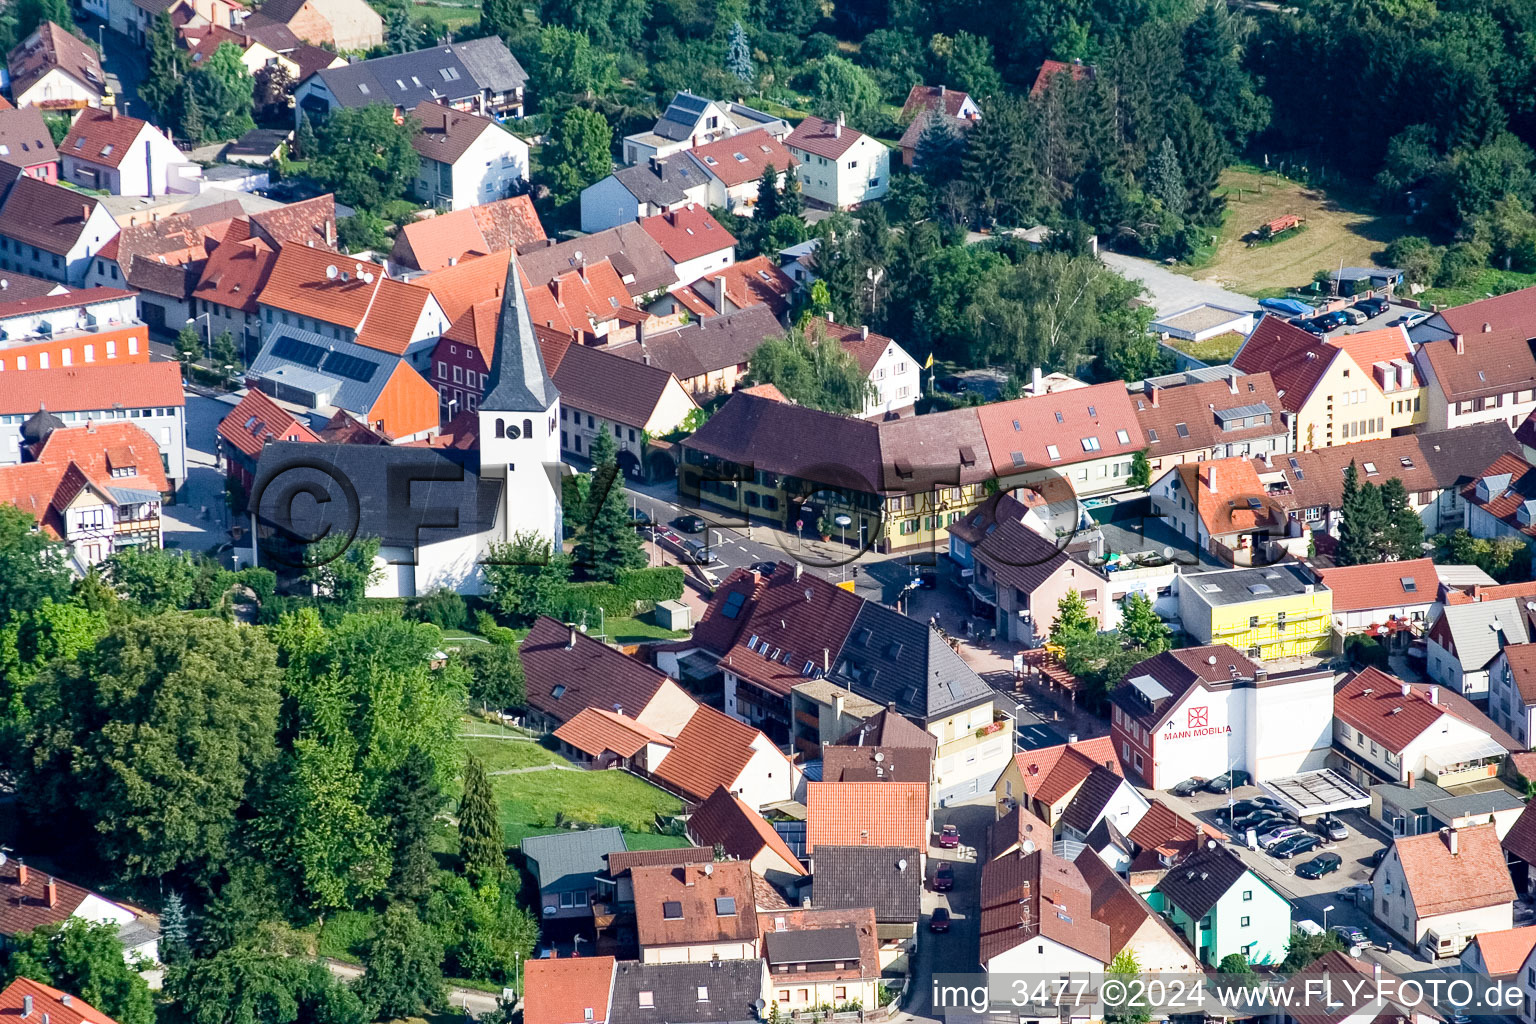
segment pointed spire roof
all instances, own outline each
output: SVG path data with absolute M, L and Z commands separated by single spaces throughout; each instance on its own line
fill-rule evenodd
M 66 425 L 60 418 L 47 411 L 45 406 L 40 406 L 39 411 L 24 421 L 21 426 L 21 438 L 27 445 L 38 445 L 45 441 L 54 430 L 63 429 Z
M 481 408 L 493 411 L 542 411 L 554 404 L 559 395 L 544 365 L 538 339 L 533 329 L 525 295 L 521 286 L 516 257 L 509 260 L 489 378 Z

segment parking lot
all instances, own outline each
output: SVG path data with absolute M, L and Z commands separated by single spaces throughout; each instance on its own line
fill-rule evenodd
M 1341 337 L 1353 333 L 1376 330 L 1392 326 L 1407 317 L 1423 316 L 1423 311 L 1393 302 L 1389 304 L 1383 312 L 1357 325 L 1346 325 L 1327 332 L 1324 336 L 1331 338 Z

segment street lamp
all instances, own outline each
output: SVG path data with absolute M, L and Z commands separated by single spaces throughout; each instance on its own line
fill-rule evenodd
M 1326 932 L 1327 927 L 1328 913 L 1336 908 L 1332 905 L 1328 905 L 1322 908 L 1322 915 L 1323 919 L 1322 926 Z
M 205 344 L 209 361 L 212 362 L 211 341 L 211 313 L 206 312 L 197 315 L 186 320 L 188 326 L 194 325 L 200 319 L 205 321 Z

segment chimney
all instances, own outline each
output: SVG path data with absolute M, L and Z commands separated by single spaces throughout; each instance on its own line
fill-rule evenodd
M 1159 391 L 1161 390 L 1148 381 L 1143 381 L 1144 394 L 1150 399 L 1150 403 L 1153 408 L 1158 408 L 1160 400 Z
M 1262 682 L 1267 681 L 1267 669 L 1263 667 L 1256 667 L 1254 674 L 1254 682 Z
M 560 278 L 557 277 L 552 280 L 552 289 L 558 306 L 564 307 L 564 289 Z
M 888 702 L 887 711 L 892 714 L 896 714 L 896 705 L 894 701 L 890 701 L 892 702 Z
M 845 697 L 840 693 L 833 698 L 833 705 L 834 715 L 839 718 L 844 714 L 845 701 Z
M 567 650 L 573 649 L 576 642 L 577 629 L 572 625 L 569 630 L 569 635 L 566 647 Z
M 1481 329 L 1483 333 L 1491 333 L 1491 324 L 1487 322 L 1484 322 Z
M 72 996 L 68 993 L 60 993 L 60 1001 L 63 1006 L 71 1006 Z
M 1405 681 L 1401 683 L 1400 692 L 1403 697 L 1409 697 L 1411 694 L 1411 685 Z
M 1373 962 L 1373 978 L 1378 987 L 1379 986 L 1382 969 L 1380 962 Z
M 91 211 L 91 207 L 87 204 L 82 204 L 82 222 L 88 221 Z
M 17 864 L 17 882 L 18 886 L 24 887 L 28 884 L 29 878 L 29 869 L 23 860 L 18 859 Z
M 801 905 L 802 909 L 811 909 L 811 897 L 803 895 L 801 898 Z
M 1078 742 L 1078 733 L 1070 733 L 1067 740 L 1068 744 L 1073 744 Z
M 802 565 L 797 561 L 795 562 L 793 571 L 795 580 L 798 581 L 801 577 L 803 569 Z
M 938 94 L 940 98 L 945 97 L 947 92 L 947 87 L 942 84 L 938 88 Z
M 1455 333 L 1455 348 L 1457 356 L 1465 354 L 1465 343 L 1463 334 L 1459 333 Z
M 50 877 L 45 885 L 45 898 L 47 906 L 51 908 L 57 906 L 58 896 L 57 887 L 55 879 Z
M 827 647 L 823 647 L 823 672 L 826 673 L 830 671 L 830 649 Z
M 1458 855 L 1459 850 L 1458 833 L 1458 828 L 1452 827 L 1443 831 L 1443 833 L 1448 850 L 1453 857 Z
M 33 996 L 29 994 L 23 996 L 23 1006 L 21 1016 L 28 1019 L 33 1011 Z
M 840 112 L 834 125 L 834 138 L 841 139 L 844 123 L 844 118 L 842 113 Z
M 861 325 L 860 332 L 861 330 L 861 340 L 869 338 L 869 329 L 868 325 Z
M 1429 700 L 1432 705 L 1438 705 L 1438 685 L 1431 685 L 1429 688 Z
M 1415 773 L 1411 771 L 1407 773 L 1406 782 L 1406 786 L 1409 790 L 1413 790 L 1415 786 Z
M 1230 376 L 1227 380 L 1230 393 L 1234 395 L 1238 394 L 1238 385 L 1236 376 Z

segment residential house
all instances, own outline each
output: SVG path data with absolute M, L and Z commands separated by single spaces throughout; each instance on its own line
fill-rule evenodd
M 1096 68 L 1091 65 L 1086 65 L 1079 59 L 1075 59 L 1069 63 L 1048 58 L 1043 63 L 1031 88 L 1030 96 L 1038 97 L 1045 93 L 1059 76 L 1065 75 L 1067 80 L 1074 83 L 1094 80 L 1096 76 Z
M 627 849 L 622 830 L 615 826 L 560 832 L 549 835 L 525 837 L 519 846 L 537 883 L 540 896 L 541 928 L 547 931 L 553 927 L 563 932 L 574 927 L 579 932 L 591 924 L 599 894 L 597 876 L 607 871 L 607 855 Z
M 1119 774 L 1124 774 L 1110 737 L 1099 737 L 1015 754 L 994 787 L 999 818 L 1015 808 L 1025 809 L 1052 829 L 1056 829 L 1066 808 L 1088 777 L 1097 767 L 1105 767 Z
M 1506 453 L 1500 456 L 1471 482 L 1462 488 L 1462 496 L 1466 503 L 1466 528 L 1474 537 L 1488 539 L 1512 538 L 1528 546 L 1536 545 L 1536 467 L 1519 455 Z
M 806 783 L 806 853 L 813 860 L 820 845 L 917 849 L 925 858 L 930 839 L 928 787 L 926 783 L 881 781 L 823 782 Z
M 1133 769 L 1150 789 L 1167 789 L 1190 777 L 1214 777 L 1234 768 L 1245 771 L 1257 782 L 1324 768 L 1333 738 L 1333 673 L 1325 669 L 1270 673 L 1262 663 L 1242 654 L 1239 644 L 1217 643 L 1163 652 L 1136 664 L 1112 693 L 1111 736 L 1125 766 Z M 1229 580 L 1231 573 L 1211 573 L 1192 578 L 1197 582 L 1214 576 Z M 1280 731 L 1263 725 L 1283 720 L 1288 726 Z M 1191 587 L 1188 577 L 1180 585 Z
M 740 861 L 631 868 L 629 872 L 633 883 L 637 937 L 641 961 L 645 964 L 758 959 L 758 922 L 750 864 Z
M 1285 537 L 1288 525 L 1284 512 L 1273 507 L 1254 464 L 1243 458 L 1179 464 L 1163 474 L 1150 488 L 1152 512 L 1182 537 L 1191 540 L 1195 549 L 1233 566 L 1261 565 L 1272 560 L 1271 544 L 1275 537 Z
M 527 143 L 489 117 L 458 110 L 436 101 L 423 101 L 412 112 L 422 128 L 411 140 L 421 159 L 415 183 L 416 197 L 427 205 L 457 211 L 506 198 L 510 190 L 520 187 L 528 179 L 529 152 Z
M 581 195 L 581 230 L 587 234 L 627 224 L 693 203 L 705 203 L 710 191 L 711 176 L 703 172 L 693 160 L 685 154 L 671 157 L 653 157 L 645 162 L 620 168 L 608 176 L 583 189 Z
M 104 190 L 114 195 L 153 196 L 171 193 L 194 193 L 200 190 L 201 168 L 189 160 L 163 132 L 147 122 L 118 113 L 115 107 L 103 111 L 85 110 L 77 115 L 68 135 L 61 145 L 63 180 L 89 189 Z
M 82 365 L 16 374 L 6 371 L 5 386 L 0 389 L 0 464 L 14 464 L 24 461 L 23 445 L 40 439 L 23 437 L 26 421 L 40 411 L 70 427 L 119 421 L 130 422 L 142 428 L 158 445 L 163 469 L 173 492 L 186 480 L 185 399 L 179 365 L 173 362 Z
M 1426 634 L 1427 658 L 1426 673 L 1431 680 L 1479 703 L 1487 699 L 1490 688 L 1490 669 L 1497 654 L 1506 646 L 1524 644 L 1532 640 L 1533 613 L 1528 604 L 1512 597 L 1467 603 L 1446 603 L 1433 618 Z
M 14 105 L 18 108 L 33 106 L 48 110 L 69 110 L 110 105 L 111 90 L 103 72 L 99 54 L 91 45 L 54 22 L 45 21 L 7 55 L 10 91 Z
M 265 0 L 247 21 L 264 22 L 283 25 L 299 38 L 313 45 L 329 47 L 337 51 L 368 51 L 384 43 L 384 28 L 382 16 L 362 0 Z
M 882 198 L 889 188 L 890 150 L 883 144 L 846 125 L 840 113 L 834 122 L 813 116 L 804 119 L 784 141 L 789 151 L 799 164 L 799 178 L 803 194 L 808 203 L 824 208 L 843 209 Z
M 638 223 L 627 223 L 614 228 L 558 243 L 548 239 L 518 249 L 518 261 L 529 281 L 545 285 L 557 278 L 579 271 L 585 263 L 589 268 L 605 261 L 612 265 L 629 296 L 634 300 L 676 287 L 679 283 L 673 264 L 659 244 Z
M 1049 539 L 1028 525 L 1028 508 L 1008 494 L 997 494 L 949 526 L 950 552 L 969 577 L 968 592 L 973 610 L 992 618 L 998 637 L 1029 646 L 1046 633 L 1062 599 L 1074 592 L 1082 599 L 1087 615 L 1103 629 L 1112 628 L 1109 580 L 1104 573 L 1067 553 L 1066 548 L 1071 538 Z
M 652 776 L 661 785 L 695 803 L 702 803 L 723 786 L 754 810 L 799 798 L 803 780 L 801 772 L 763 733 L 705 705 L 698 705 L 674 740 L 674 749 L 664 757 Z
M 995 859 L 1015 853 L 1024 848 L 1026 843 L 1031 844 L 1030 849 L 1052 845 L 1052 828 L 1022 804 L 1009 803 L 1007 811 L 1000 805 L 998 809 L 999 816 L 987 826 L 986 846 L 977 848 L 978 861 Z
M 729 314 L 699 318 L 672 330 L 645 334 L 634 343 L 608 346 L 612 354 L 670 372 L 695 399 L 702 400 L 734 391 L 748 372 L 751 356 L 763 341 L 783 334 L 784 329 L 767 305 L 756 305 L 737 310 Z
M 1281 563 L 1269 566 L 1235 569 L 1182 577 L 1178 587 L 1179 617 L 1185 631 L 1200 644 L 1224 644 L 1262 660 L 1317 654 L 1328 650 L 1332 628 L 1331 592 L 1309 565 Z
M 1528 288 L 1435 313 L 1409 330 L 1410 339 L 1418 346 L 1414 360 L 1426 384 L 1427 430 L 1445 430 L 1474 423 L 1501 422 L 1514 429 L 1536 409 L 1536 355 L 1530 350 L 1528 325 L 1536 302 L 1536 289 Z
M 923 136 L 936 119 L 957 136 L 970 128 L 981 116 L 980 108 L 967 92 L 952 90 L 943 85 L 936 86 L 916 85 L 911 88 L 898 120 L 906 126 L 899 143 L 904 165 L 909 168 L 915 166 Z
M 1272 314 L 1264 314 L 1232 360 L 1232 366 L 1245 373 L 1269 372 L 1279 394 L 1294 449 L 1305 450 L 1391 436 L 1387 423 L 1388 399 L 1367 368 L 1360 367 L 1345 348 L 1333 345 Z M 1393 366 L 1392 390 L 1399 390 L 1397 373 L 1400 368 Z
M 1090 912 L 1093 920 L 1108 928 L 1110 960 L 1129 949 L 1136 957 L 1139 974 L 1183 974 L 1199 972 L 1200 968 L 1193 952 L 1164 917 L 1157 913 L 1133 887 L 1091 850 L 1083 850 L 1072 863 L 1090 892 Z
M 530 959 L 525 966 L 523 1020 L 528 1024 L 609 1024 L 616 1019 L 611 1014 L 616 962 L 612 956 L 573 957 Z
M 280 324 L 271 330 L 247 371 L 248 382 L 275 398 L 328 417 L 340 410 L 398 442 L 425 439 L 439 430 L 438 392 L 409 363 L 393 354 L 351 341 Z
M 859 733 L 865 720 L 887 713 L 882 706 L 825 679 L 812 679 L 792 686 L 790 702 L 790 728 L 792 748 L 811 759 L 820 758 L 825 748 L 850 732 Z M 902 719 L 911 734 L 917 738 L 930 764 L 936 741 L 933 736 L 908 720 Z
M 688 835 L 698 846 L 709 849 L 721 848 L 728 857 L 749 863 L 753 872 L 783 891 L 798 885 L 809 873 L 772 826 L 749 805 L 722 786 L 695 808 L 688 820 Z
M 528 725 L 549 733 L 587 708 L 616 711 L 663 735 L 677 736 L 695 711 L 697 702 L 668 675 L 550 618 L 542 616 L 535 621 L 520 647 L 526 680 Z
M 117 1024 L 114 1020 L 76 996 L 25 977 L 18 976 L 0 992 L 0 1015 L 28 1020 L 40 1015 L 63 1024 Z
M 198 18 L 176 26 L 177 40 L 185 50 L 194 68 L 212 59 L 219 48 L 227 43 L 240 51 L 242 65 L 252 75 L 264 70 L 281 68 L 291 82 L 300 80 L 300 66 L 294 59 L 248 33 L 213 23 L 204 23 Z M 285 142 L 291 133 L 277 132 L 278 136 Z
M 1371 1024 L 1375 1022 L 1397 1021 L 1406 1024 L 1431 1024 L 1440 1019 L 1440 1013 L 1427 1001 L 1403 999 L 1400 995 L 1404 990 L 1405 979 L 1383 969 L 1381 961 L 1365 962 L 1336 949 L 1324 954 L 1283 982 L 1275 994 L 1277 1004 L 1294 1008 L 1285 1013 L 1264 1015 L 1264 1024 Z M 1322 992 L 1327 1000 L 1317 998 Z
M 1416 778 L 1446 788 L 1495 777 L 1508 751 L 1519 746 L 1462 696 L 1437 685 L 1416 686 L 1373 668 L 1366 668 L 1345 679 L 1336 689 L 1334 699 L 1334 753 L 1331 765 L 1367 786 L 1382 782 L 1406 783 Z
M 1486 824 L 1423 835 L 1398 837 L 1373 876 L 1373 918 L 1430 960 L 1458 955 L 1477 933 L 1512 928 L 1515 891 L 1494 825 Z
M 1129 490 L 1133 455 L 1145 447 L 1134 408 L 1122 382 L 1049 391 L 1010 401 L 992 403 L 976 408 L 994 471 L 1003 490 L 1022 485 L 1038 486 L 1056 478 L 1068 478 L 1080 499 Z
M 1240 954 L 1251 964 L 1278 964 L 1285 956 L 1291 940 L 1291 902 L 1246 865 L 1237 854 L 1211 839 L 1204 848 L 1173 866 L 1152 891 L 1149 901 L 1174 927 L 1209 969 L 1218 966 L 1227 955 Z
M 526 277 L 523 281 L 532 320 L 548 336 L 562 338 L 580 345 L 594 346 L 616 344 L 638 339 L 652 316 L 635 305 L 624 282 L 624 276 L 609 258 L 588 261 L 584 257 L 574 268 L 558 271 L 545 279 Z
M 988 974 L 1062 977 L 1098 974 L 1111 959 L 1109 928 L 1092 917 L 1092 892 L 1075 865 L 1044 848 L 1021 850 L 989 861 L 981 868 L 979 940 L 981 966 Z
M 600 349 L 574 344 L 565 347 L 552 373 L 562 397 L 560 432 L 562 453 L 588 459 L 597 433 L 610 433 L 618 451 L 618 464 L 628 479 L 644 476 L 647 439 L 666 435 L 679 427 L 699 406 L 673 375 L 662 368 L 634 363 Z
M 1333 625 L 1344 634 L 1366 633 L 1387 638 L 1390 648 L 1405 647 L 1408 639 L 1423 629 L 1429 616 L 1439 601 L 1439 579 L 1434 562 L 1429 557 L 1403 561 L 1322 568 L 1316 571 L 1332 593 Z
M 763 957 L 767 964 L 769 995 L 781 1014 L 804 1013 L 820 1006 L 845 1006 L 853 1004 L 869 1012 L 878 1008 L 881 971 L 874 909 L 865 907 L 857 909 L 804 909 L 760 914 L 758 918 L 762 933 Z
M 194 316 L 207 318 L 207 328 L 214 337 L 227 331 L 240 340 L 247 362 L 255 350 L 261 337 L 261 312 L 258 300 L 277 257 L 277 250 L 258 236 L 219 245 L 209 256 L 191 293 L 191 308 Z
M 724 268 L 735 262 L 735 238 L 718 223 L 705 206 L 690 204 L 640 220 L 640 225 L 660 246 L 674 266 L 674 271 L 679 281 L 695 281 L 713 271 Z
M 1123 833 L 1108 822 L 1101 821 L 1087 836 L 1085 843 L 1091 852 L 1139 894 L 1149 893 L 1169 870 L 1183 859 L 1195 853 L 1209 840 L 1225 841 L 1228 837 L 1218 830 L 1181 816 L 1159 800 L 1152 800 L 1147 810 L 1129 832 Z
M 1506 831 L 1501 840 L 1507 864 L 1517 892 L 1523 896 L 1529 896 L 1536 888 L 1536 873 L 1531 869 L 1536 863 L 1536 815 L 1527 804 L 1513 823 Z M 1520 753 L 1512 757 L 1521 757 Z
M 674 748 L 674 740 L 618 712 L 597 708 L 586 708 L 554 731 L 553 735 L 562 754 L 574 761 L 596 769 L 620 767 L 641 775 L 651 774 Z
M 1281 401 L 1269 373 L 1239 374 L 1230 371 L 1228 376 L 1212 380 L 1197 372 L 1148 379 L 1130 393 L 1154 481 L 1171 466 L 1237 457 L 1261 457 L 1290 451 L 1290 436 L 1283 417 Z
M 767 990 L 766 966 L 762 960 L 721 961 L 706 963 L 645 963 L 624 960 L 617 964 L 614 977 L 610 1024 L 677 1024 L 689 1021 L 720 1022 L 724 1024 L 759 1024 L 755 1005 Z
M 1149 801 L 1115 770 L 1097 765 L 1088 775 L 1064 809 L 1059 822 L 1062 838 L 1081 843 L 1103 823 L 1122 835 L 1131 831 L 1150 807 Z
M 1386 427 L 1394 434 L 1420 429 L 1428 422 L 1428 407 L 1425 401 L 1425 380 L 1413 359 L 1415 345 L 1409 338 L 1406 328 L 1400 326 L 1335 335 L 1327 339 L 1329 344 L 1348 353 L 1356 364 L 1368 373 L 1387 401 Z
M 867 325 L 856 327 L 836 323 L 826 318 L 812 317 L 803 327 L 808 338 L 833 340 L 840 344 L 855 360 L 872 388 L 861 414 L 866 417 L 886 417 L 910 414 L 921 390 L 921 364 L 899 344 L 889 337 L 871 333 Z
M 30 441 L 31 459 L 18 465 L 0 467 L 0 500 L 30 514 L 43 532 L 65 544 L 73 568 L 81 573 L 114 554 L 135 547 L 160 548 L 162 541 L 161 504 L 171 493 L 154 440 L 139 425 L 124 422 L 68 428 L 47 412 L 39 412 L 23 423 L 23 437 Z
M 701 202 L 711 208 L 723 208 L 740 215 L 753 215 L 762 179 L 769 166 L 776 170 L 778 187 L 783 189 L 786 172 L 798 163 L 783 142 L 788 128 L 781 122 L 774 128 L 757 129 L 694 147 L 683 156 L 671 158 L 677 161 L 687 160 L 693 164 L 694 170 L 703 172 L 705 190 Z
M 358 108 L 380 103 L 394 107 L 397 117 L 404 117 L 422 102 L 435 101 L 454 109 L 491 117 L 522 117 L 526 73 L 498 36 L 378 57 L 351 64 L 319 70 L 299 83 L 294 93 L 295 127 L 306 114 L 312 121 L 323 121 L 333 109 Z
M 219 455 L 223 458 L 226 475 L 241 486 L 242 493 L 249 495 L 254 484 L 261 452 L 267 443 L 279 440 L 295 442 L 319 442 L 322 438 L 258 388 L 250 388 L 235 407 L 218 423 Z
M 1460 959 L 1463 970 L 1489 978 L 1520 982 L 1517 977 L 1536 946 L 1536 924 L 1504 930 L 1483 932 L 1476 936 L 1461 954 Z
M 334 249 L 337 241 L 336 216 L 336 204 L 333 194 L 327 193 L 312 198 L 268 209 L 252 211 L 248 216 L 251 236 L 260 238 L 275 248 L 293 242 L 312 248 Z
M 40 179 L 52 184 L 57 182 L 59 153 L 39 109 L 35 107 L 0 110 L 0 162 L 19 167 L 24 175 Z
M 411 269 L 432 272 L 454 265 L 470 253 L 493 254 L 521 249 L 545 241 L 545 234 L 529 196 L 523 195 L 414 221 L 404 226 L 397 235 L 390 257 L 390 261 Z
M 88 286 L 131 287 L 138 290 L 140 315 L 153 331 L 174 335 L 192 318 L 192 294 L 211 251 L 224 242 L 245 239 L 250 233 L 250 225 L 239 201 L 231 198 L 123 225 L 117 235 L 100 248 L 83 278 Z M 201 324 L 206 345 L 212 343 L 207 324 Z M 243 350 L 249 359 L 251 347 Z
M 158 962 L 159 927 L 155 918 L 68 881 L 32 868 L 19 858 L 0 864 L 0 939 L 10 944 L 44 925 L 62 925 L 74 919 L 117 926 L 116 939 L 123 949 L 124 958 L 131 964 L 139 956 L 154 964 Z
M 788 315 L 795 288 L 793 282 L 766 256 L 757 256 L 711 272 L 692 282 L 687 288 L 674 291 L 649 307 L 655 315 L 670 315 L 682 308 L 700 316 L 725 314 L 754 305 L 766 305 L 781 321 Z M 684 299 L 683 292 L 692 293 L 692 303 Z
M 1488 713 L 1493 722 L 1512 736 L 1518 744 L 1528 747 L 1536 740 L 1536 643 L 1504 645 L 1494 657 L 1488 668 Z
M 888 705 L 882 707 L 824 679 L 795 686 L 796 747 L 807 750 L 806 742 L 814 740 L 818 756 L 822 756 L 824 781 L 867 781 L 886 778 L 896 781 L 933 781 L 938 738 Z M 805 700 L 813 701 L 818 710 L 818 733 L 808 735 L 797 727 L 807 724 L 799 718 Z M 870 763 L 878 753 L 883 759 L 874 765 Z
M 865 907 L 873 908 L 881 951 L 881 967 L 888 968 L 901 952 L 902 944 L 915 938 L 920 916 L 924 885 L 922 852 L 920 848 L 822 844 L 817 847 L 812 858 L 812 902 L 818 908 L 849 910 Z
M 148 363 L 150 352 L 146 326 L 137 317 L 135 292 L 101 287 L 68 292 L 63 286 L 53 286 L 56 294 L 0 301 L 0 369 L 25 372 L 101 362 L 108 364 Z M 9 297 L 10 289 L 0 288 L 0 294 Z
M 663 159 L 721 139 L 756 130 L 764 130 L 777 140 L 789 134 L 789 126 L 781 119 L 738 103 L 713 101 L 685 90 L 676 94 L 650 131 L 624 137 L 622 149 L 623 164 L 630 166 L 644 164 L 656 159 Z
M 1409 784 L 1383 783 L 1370 788 L 1370 813 L 1392 836 L 1425 834 L 1447 828 L 1459 828 L 1478 824 L 1493 823 L 1502 841 L 1515 829 L 1526 805 L 1508 789 L 1495 789 L 1484 792 L 1465 792 L 1457 796 L 1429 782 L 1410 780 Z
M 0 268 L 31 274 L 78 288 L 83 285 L 94 256 L 118 234 L 118 226 L 103 204 L 95 197 L 32 177 L 21 176 L 14 182 L 0 207 Z

